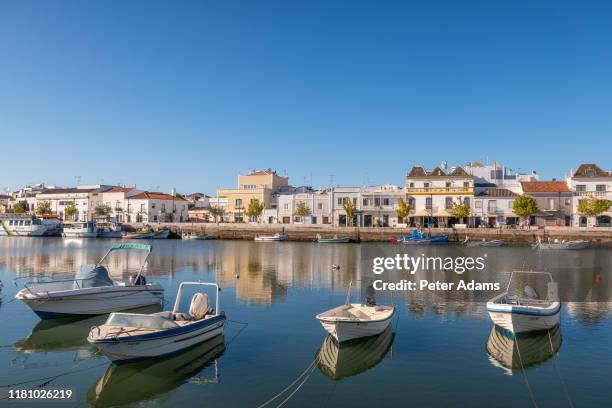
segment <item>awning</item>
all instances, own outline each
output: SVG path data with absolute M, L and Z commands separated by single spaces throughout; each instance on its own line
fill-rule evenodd
M 434 216 L 441 217 L 448 217 L 453 216 L 450 213 L 444 210 L 439 210 L 438 212 L 434 214 Z
M 431 214 L 432 213 L 428 210 L 420 210 L 416 212 L 415 211 L 414 216 L 420 217 L 425 216 L 430 216 Z

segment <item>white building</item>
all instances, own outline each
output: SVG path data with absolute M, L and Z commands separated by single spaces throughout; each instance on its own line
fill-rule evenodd
M 572 201 L 572 225 L 576 227 L 611 226 L 612 211 L 612 207 L 606 212 L 597 217 L 593 216 L 586 216 L 578 213 L 578 208 L 580 201 L 593 197 L 600 199 L 605 199 L 612 202 L 612 172 L 605 171 L 595 164 L 590 163 L 586 164 L 581 164 L 576 170 L 571 172 L 569 177 L 566 180 L 569 187 L 573 194 Z
M 507 189 L 517 194 L 521 194 L 521 182 L 532 181 L 539 181 L 539 176 L 535 170 L 528 173 L 524 173 L 520 171 L 514 171 L 498 162 L 494 162 L 486 165 L 476 162 L 469 163 L 465 168 L 466 172 L 474 177 L 475 191 L 477 193 L 486 189 L 495 188 L 502 188 Z
M 356 226 L 360 225 L 359 214 L 361 210 L 361 187 L 334 187 L 331 192 L 332 196 L 331 214 L 332 224 L 335 226 Z M 346 213 L 344 209 L 344 204 L 346 201 L 350 201 L 355 211 L 352 221 L 347 219 Z
M 111 186 L 97 185 L 92 185 L 88 186 L 80 186 L 73 188 L 47 188 L 37 194 L 36 199 L 37 203 L 44 201 L 50 202 L 51 212 L 56 214 L 66 220 L 65 210 L 74 205 L 77 211 L 72 220 L 87 221 L 95 218 L 95 208 L 103 203 L 102 198 L 102 191 L 111 188 Z
M 451 216 L 451 210 L 455 204 L 461 202 L 471 206 L 474 196 L 474 177 L 466 172 L 461 166 L 451 168 L 447 171 L 445 162 L 431 171 L 427 171 L 422 165 L 414 166 L 406 176 L 406 184 L 405 191 L 410 208 L 415 211 L 411 214 L 410 222 L 417 226 L 426 227 L 430 225 L 443 227 L 450 226 L 460 221 Z
M 331 224 L 331 204 L 332 195 L 330 190 L 314 190 L 309 187 L 300 187 L 296 188 L 285 189 L 272 195 L 270 208 L 262 212 L 261 222 L 265 223 L 302 224 Z M 309 214 L 303 217 L 296 214 L 297 208 L 302 202 L 308 208 Z
M 483 224 L 489 227 L 499 227 L 505 225 L 518 225 L 520 219 L 513 211 L 514 200 L 518 194 L 508 189 L 498 188 L 488 188 L 477 193 L 473 200 L 472 211 L 474 218 L 474 227 Z
M 158 192 L 149 192 L 146 191 L 126 196 L 126 206 L 130 219 L 136 222 L 148 223 L 157 222 L 183 222 L 188 220 L 188 201 L 180 195 L 175 195 Z
M 396 185 L 386 184 L 387 185 L 372 186 L 361 188 L 361 206 L 359 214 L 360 225 L 366 227 L 395 227 L 406 224 L 408 220 L 397 217 L 400 199 L 406 201 L 406 195 L 405 190 L 401 187 Z

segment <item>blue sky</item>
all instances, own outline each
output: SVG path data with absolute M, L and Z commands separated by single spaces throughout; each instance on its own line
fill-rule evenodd
M 414 163 L 432 167 L 444 160 L 452 164 L 496 159 L 515 169 L 537 169 L 544 178 L 561 177 L 581 162 L 595 162 L 610 170 L 612 164 L 612 3 L 548 1 L 436 1 L 426 2 L 320 1 L 203 1 L 185 2 L 123 1 L 90 2 L 80 1 L 29 2 L 20 0 L 0 2 L 0 142 L 1 155 L 0 188 L 38 182 L 72 185 L 78 175 L 83 183 L 134 183 L 140 188 L 214 193 L 218 186 L 234 186 L 237 173 L 269 166 L 289 175 L 291 184 L 329 185 L 332 174 L 336 184 L 403 183 L 403 175 Z

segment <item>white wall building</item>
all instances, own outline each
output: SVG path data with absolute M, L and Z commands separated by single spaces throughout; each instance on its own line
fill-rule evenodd
M 261 218 L 261 222 L 266 223 L 301 224 L 331 224 L 331 211 L 330 213 L 332 195 L 330 190 L 313 190 L 308 187 L 300 187 L 292 189 L 286 189 L 273 195 L 269 209 L 265 209 Z M 302 217 L 295 214 L 299 204 L 304 203 L 309 210 L 309 215 Z
M 102 191 L 111 188 L 111 186 L 97 185 L 90 185 L 88 186 L 79 186 L 75 188 L 48 188 L 37 194 L 36 199 L 37 203 L 44 201 L 50 202 L 51 212 L 57 214 L 64 219 L 66 219 L 65 211 L 67 207 L 74 205 L 78 212 L 74 215 L 73 220 L 86 221 L 94 219 L 95 215 L 94 211 L 97 206 L 102 204 Z
M 126 207 L 131 220 L 137 222 L 147 223 L 162 222 L 183 222 L 188 220 L 188 201 L 181 196 L 156 192 L 145 192 L 147 191 L 126 196 Z
M 474 218 L 474 225 L 478 225 L 483 224 L 489 227 L 500 227 L 504 225 L 519 225 L 520 218 L 513 212 L 514 200 L 518 194 L 508 189 L 498 188 L 487 188 L 475 195 L 472 206 L 472 211 Z
M 570 189 L 573 193 L 572 202 L 572 225 L 576 227 L 611 226 L 612 211 L 612 207 L 606 212 L 597 217 L 593 216 L 586 216 L 579 213 L 578 208 L 580 201 L 586 199 L 593 197 L 600 199 L 605 199 L 612 202 L 612 172 L 603 170 L 595 164 L 581 164 L 566 180 Z
M 514 171 L 498 162 L 494 162 L 486 165 L 476 162 L 468 164 L 465 168 L 466 172 L 474 177 L 475 191 L 477 193 L 486 189 L 493 188 L 505 188 L 517 194 L 521 194 L 521 182 L 526 181 L 539 181 L 539 176 L 535 170 L 528 173 L 524 173 L 520 171 Z
M 399 218 L 397 214 L 400 198 L 406 202 L 406 195 L 405 191 L 402 187 L 395 185 L 387 184 L 383 185 L 365 187 L 361 189 L 361 207 L 359 213 L 359 217 L 360 225 L 366 227 L 395 227 L 406 224 L 407 220 Z

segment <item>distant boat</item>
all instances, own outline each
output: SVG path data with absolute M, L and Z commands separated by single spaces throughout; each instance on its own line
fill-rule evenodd
M 491 247 L 502 246 L 504 242 L 505 241 L 500 239 L 496 240 L 492 240 L 488 241 L 484 239 L 481 241 L 471 241 L 467 235 L 466 238 L 464 242 L 463 241 L 464 246 L 471 247 Z
M 548 330 L 530 332 L 519 334 L 515 334 L 498 326 L 494 325 L 491 331 L 486 347 L 489 356 L 495 360 L 494 365 L 500 364 L 505 370 L 511 370 L 526 368 L 543 362 L 553 357 L 559 351 L 562 341 L 561 330 L 559 324 Z M 511 375 L 512 371 L 507 372 Z
M 588 241 L 581 240 L 567 241 L 564 240 L 560 241 L 556 239 L 552 241 L 545 242 L 540 239 L 539 238 L 535 245 L 532 246 L 536 249 L 547 250 L 579 250 L 589 248 L 590 245 Z
M 113 220 L 108 219 L 96 219 L 96 225 L 99 238 L 122 238 L 123 234 L 122 226 Z
M 69 238 L 96 238 L 98 234 L 96 223 L 93 221 L 77 222 L 68 222 L 63 224 L 63 231 L 62 236 Z
M 199 233 L 201 234 L 195 233 L 186 233 L 181 235 L 181 239 L 184 240 L 208 240 L 213 239 L 213 237 L 204 233 Z
M 351 237 L 338 237 L 336 234 L 334 237 L 330 238 L 324 238 L 319 234 L 317 234 L 317 242 L 322 243 L 348 243 L 351 241 Z
M 165 227 L 160 231 L 155 231 L 152 237 L 152 239 L 168 239 L 170 235 L 171 231 L 169 228 Z
M 134 232 L 125 233 L 123 236 L 123 239 L 151 239 L 154 237 L 155 233 L 153 230 L 148 227 L 144 227 Z
M 333 380 L 338 380 L 359 374 L 377 365 L 385 356 L 393 343 L 394 335 L 391 325 L 387 327 L 381 334 L 358 341 L 342 344 L 338 344 L 332 335 L 327 336 L 317 355 L 317 365 L 321 372 Z
M 487 310 L 494 324 L 515 333 L 550 329 L 559 323 L 561 303 L 558 297 L 558 283 L 553 281 L 551 274 L 546 272 L 524 271 L 513 271 L 507 288 L 505 292 L 492 298 L 486 305 Z M 547 293 L 545 297 L 539 294 L 534 287 L 525 284 L 532 278 L 541 278 L 539 287 L 546 287 Z M 547 276 L 549 280 L 546 285 L 543 281 Z M 517 290 L 517 282 L 523 288 Z M 521 278 L 514 279 L 520 274 Z
M 31 236 L 33 237 L 42 236 L 46 234 L 49 228 L 41 219 L 29 214 L 0 214 L 0 236 Z
M 438 244 L 446 244 L 450 241 L 448 235 L 428 236 L 430 237 L 425 236 L 419 231 L 416 228 L 411 235 L 398 238 L 392 238 L 391 242 L 395 244 L 421 245 Z
M 285 234 L 279 233 L 277 233 L 272 236 L 256 236 L 253 240 L 260 242 L 269 242 L 280 241 L 284 241 L 288 238 Z

